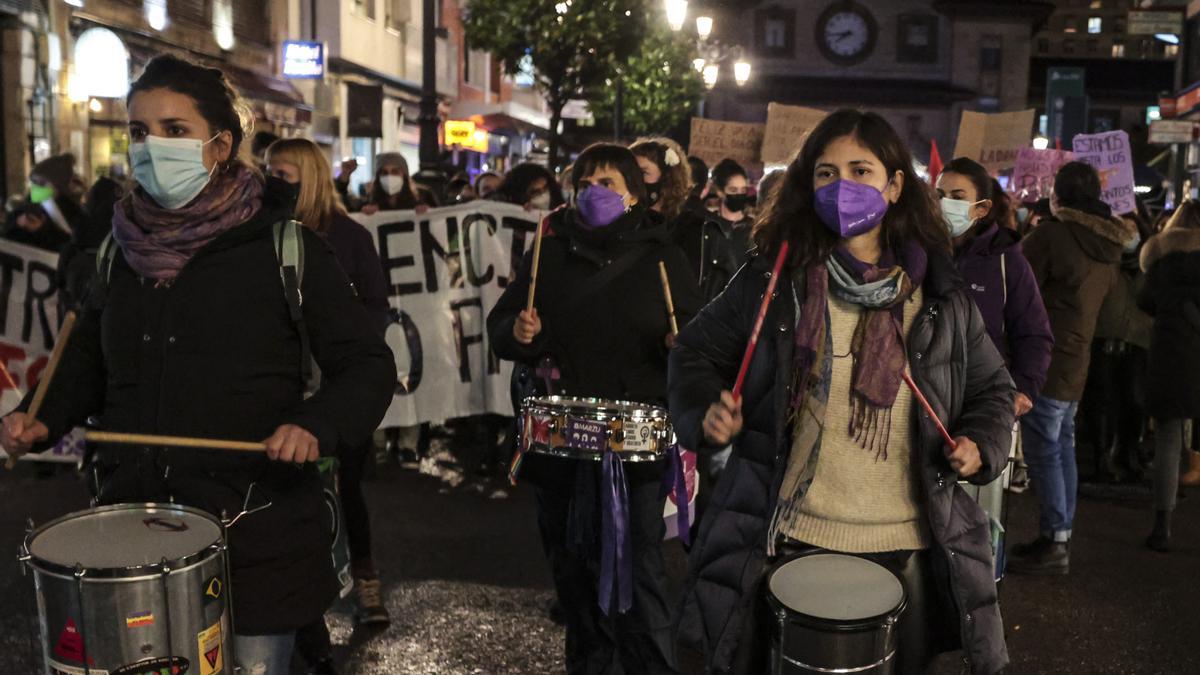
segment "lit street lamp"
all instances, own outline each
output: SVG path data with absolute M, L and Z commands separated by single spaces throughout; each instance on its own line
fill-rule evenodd
M 707 15 L 702 15 L 695 18 L 697 58 L 693 59 L 693 66 L 701 75 L 706 88 L 711 91 L 718 83 L 722 64 L 728 61 L 732 61 L 734 80 L 739 87 L 746 85 L 751 77 L 752 65 L 743 58 L 743 48 L 739 45 L 726 45 L 716 40 L 710 39 L 714 29 L 714 17 Z M 678 32 L 682 30 L 686 20 L 688 5 L 687 0 L 664 0 L 668 24 L 673 31 Z M 704 101 L 702 97 L 699 107 L 699 116 L 704 117 Z
M 688 0 L 665 0 L 665 9 L 668 23 L 671 29 L 677 32 L 681 30 L 686 20 L 686 16 L 688 7 Z
M 713 18 L 709 16 L 700 16 L 696 18 L 696 25 L 697 33 L 701 40 L 707 40 L 711 34 L 713 27 Z

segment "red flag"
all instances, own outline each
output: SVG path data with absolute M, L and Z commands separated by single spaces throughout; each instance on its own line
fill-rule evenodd
M 928 165 L 929 181 L 931 185 L 936 183 L 938 177 L 942 171 L 944 166 L 939 153 L 935 139 L 931 139 L 931 144 L 930 157 Z
M 1055 148 L 1058 152 L 1062 150 L 1062 146 L 1061 137 L 1056 137 L 1055 140 Z

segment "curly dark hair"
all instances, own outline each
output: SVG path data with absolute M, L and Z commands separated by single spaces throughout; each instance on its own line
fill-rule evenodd
M 682 211 L 692 186 L 689 166 L 683 161 L 684 155 L 681 147 L 673 140 L 661 137 L 644 137 L 636 140 L 629 148 L 636 157 L 642 157 L 655 163 L 661 173 L 659 202 L 662 214 L 668 221 L 675 219 Z M 674 154 L 675 164 L 668 165 L 666 157 L 669 149 Z
M 887 210 L 881 226 L 885 249 L 899 250 L 905 242 L 914 240 L 926 250 L 950 253 L 951 243 L 932 190 L 914 171 L 912 157 L 904 142 L 884 118 L 875 113 L 844 109 L 829 115 L 809 134 L 799 154 L 788 167 L 782 183 L 774 192 L 753 231 L 754 240 L 762 252 L 773 256 L 784 240 L 791 245 L 790 264 L 796 266 L 825 260 L 838 244 L 840 238 L 821 223 L 814 208 L 814 179 L 817 160 L 829 145 L 838 138 L 851 136 L 874 153 L 890 176 L 900 171 L 904 177 L 900 197 Z

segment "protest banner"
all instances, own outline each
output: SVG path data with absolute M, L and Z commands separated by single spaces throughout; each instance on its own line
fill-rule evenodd
M 0 361 L 11 376 L 13 383 L 0 375 L 0 414 L 8 414 L 20 401 L 22 395 L 33 389 L 46 365 L 60 326 L 60 315 L 55 277 L 59 255 L 5 240 L 0 240 Z M 30 460 L 76 462 L 82 454 L 82 445 L 75 442 L 72 436 L 52 449 L 26 458 Z M 0 459 L 7 456 L 0 448 Z M 14 383 L 21 391 L 13 389 Z
M 726 158 L 733 159 L 748 169 L 757 169 L 761 164 L 760 154 L 765 128 L 764 124 L 717 121 L 693 117 L 688 151 L 690 155 L 698 157 L 711 166 Z
M 1078 135 L 1074 138 L 1073 147 L 1076 158 L 1093 166 L 1099 174 L 1102 188 L 1102 200 L 1112 208 L 1114 214 L 1124 214 L 1136 211 L 1135 192 L 1135 182 L 1128 134 L 1123 131 L 1113 131 L 1098 134 Z
M 510 396 L 511 363 L 498 360 L 492 351 L 484 322 L 518 268 L 542 214 L 525 211 L 522 207 L 488 201 L 478 201 L 447 208 L 435 209 L 419 215 L 411 211 L 386 211 L 371 215 L 353 214 L 368 230 L 376 243 L 389 287 L 391 318 L 386 337 L 396 359 L 399 382 L 394 400 L 381 426 L 404 426 L 484 413 L 513 414 Z
M 1020 148 L 1029 146 L 1035 110 L 1029 109 L 1021 111 L 992 114 L 964 111 L 960 123 L 954 157 L 970 157 L 985 167 L 991 174 L 996 175 L 1014 167 Z
M 1032 203 L 1049 196 L 1053 186 L 1053 180 L 1059 168 L 1074 159 L 1074 154 L 1070 151 L 1047 149 L 1040 150 L 1029 147 L 1023 147 L 1019 150 L 1012 178 L 1008 185 L 1008 191 L 1021 202 Z
M 772 102 L 768 104 L 767 122 L 765 126 L 761 152 L 761 162 L 766 165 L 788 164 L 800 150 L 809 132 L 828 115 L 825 111 L 799 106 L 790 106 Z

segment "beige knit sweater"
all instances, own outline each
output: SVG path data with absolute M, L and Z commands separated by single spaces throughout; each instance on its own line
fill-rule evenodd
M 912 393 L 902 384 L 892 410 L 892 425 L 885 460 L 860 446 L 849 434 L 850 410 L 850 388 L 852 372 L 851 341 L 862 310 L 859 306 L 839 300 L 831 295 L 828 301 L 833 352 L 832 379 L 821 444 L 813 481 L 792 521 L 781 523 L 781 532 L 792 539 L 831 550 L 858 553 L 927 548 L 931 541 L 918 488 L 918 479 L 911 451 L 913 436 Z M 907 336 L 921 305 L 922 295 L 919 288 L 903 309 L 903 331 Z

